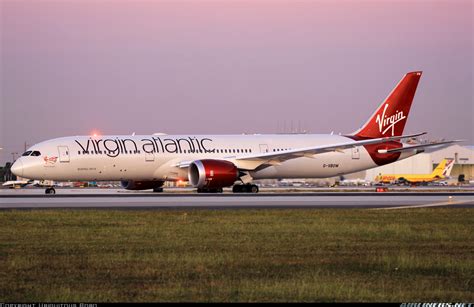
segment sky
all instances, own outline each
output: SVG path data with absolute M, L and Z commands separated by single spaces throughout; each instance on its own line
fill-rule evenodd
M 300 129 L 315 133 L 351 133 L 366 121 L 405 73 L 416 70 L 424 71 L 404 133 L 429 132 L 429 139 L 466 139 L 465 145 L 474 144 L 473 79 L 473 1 L 358 1 L 288 1 L 264 0 L 218 1 L 188 0 L 158 1 L 0 0 L 0 148 L 0 165 L 12 160 L 12 153 L 22 153 L 27 145 L 62 136 L 100 134 L 214 134 L 273 133 Z

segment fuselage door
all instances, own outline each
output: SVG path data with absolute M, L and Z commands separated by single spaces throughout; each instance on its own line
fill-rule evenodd
M 352 159 L 360 159 L 360 152 L 359 147 L 355 146 L 357 147 L 353 147 L 352 150 Z
M 59 157 L 59 161 L 62 162 L 70 162 L 69 150 L 67 146 L 58 146 Z
M 258 145 L 260 146 L 260 152 L 263 153 L 268 153 L 269 151 L 268 145 L 266 144 L 262 144 Z

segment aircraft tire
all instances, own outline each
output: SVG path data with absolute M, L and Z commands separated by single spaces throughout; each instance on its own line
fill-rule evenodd
M 257 185 L 251 185 L 250 190 L 250 191 L 248 192 L 253 193 L 255 194 L 259 192 L 259 189 Z
M 52 188 L 48 188 L 45 190 L 45 194 L 49 194 L 53 195 L 56 194 L 55 189 L 51 187 Z

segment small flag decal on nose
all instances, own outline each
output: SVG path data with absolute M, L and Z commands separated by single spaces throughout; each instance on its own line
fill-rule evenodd
M 51 157 L 47 158 L 49 157 L 47 156 L 44 157 L 45 164 L 53 164 L 57 162 L 58 157 Z

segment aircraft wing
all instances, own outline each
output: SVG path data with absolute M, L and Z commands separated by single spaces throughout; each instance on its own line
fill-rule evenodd
M 342 150 L 359 146 L 386 143 L 384 142 L 395 141 L 402 139 L 413 138 L 427 133 L 427 132 L 410 135 L 387 137 L 363 140 L 356 141 L 354 140 L 342 143 L 300 148 L 289 150 L 276 152 L 262 153 L 250 155 L 222 157 L 222 160 L 233 162 L 240 170 L 253 170 L 262 165 L 278 165 L 287 160 L 302 157 L 314 158 L 314 155 L 329 152 L 342 152 Z M 446 142 L 431 143 L 411 146 L 387 150 L 379 150 L 380 153 L 387 153 L 407 151 L 415 149 L 436 146 L 440 146 L 457 142 L 460 141 L 444 141 Z M 175 166 L 182 168 L 187 168 L 194 161 L 180 161 Z
M 250 155 L 230 156 L 221 158 L 221 160 L 232 161 L 238 168 L 242 169 L 251 170 L 262 164 L 268 164 L 273 165 L 278 164 L 284 161 L 300 157 L 308 157 L 312 158 L 316 154 L 334 151 L 341 151 L 348 148 L 365 145 L 376 144 L 408 138 L 411 138 L 426 134 L 426 132 L 411 135 L 387 137 L 371 139 L 356 141 L 352 140 L 347 142 L 342 143 L 309 147 L 299 148 L 283 151 L 267 153 L 261 153 Z M 179 161 L 173 166 L 180 168 L 187 168 L 195 160 L 189 160 L 185 161 Z
M 462 142 L 462 140 L 452 140 L 452 141 L 432 142 L 433 143 L 422 144 L 404 147 L 400 148 L 388 149 L 381 149 L 377 151 L 380 153 L 390 153 L 399 152 L 410 151 L 416 149 L 420 149 L 430 147 L 443 147 L 447 145 L 459 142 Z

